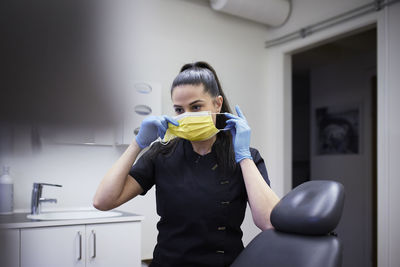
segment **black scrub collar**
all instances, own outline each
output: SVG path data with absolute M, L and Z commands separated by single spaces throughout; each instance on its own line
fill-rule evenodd
M 197 161 L 200 159 L 204 160 L 206 159 L 211 161 L 215 161 L 216 159 L 215 145 L 217 142 L 218 141 L 214 142 L 214 143 L 210 152 L 204 155 L 201 155 L 194 151 L 191 142 L 185 139 L 182 139 L 184 150 L 185 157 L 190 161 Z

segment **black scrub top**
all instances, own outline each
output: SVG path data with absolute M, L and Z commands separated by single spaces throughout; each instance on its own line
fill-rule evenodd
M 190 141 L 179 139 L 173 152 L 168 155 L 159 154 L 151 159 L 145 153 L 133 166 L 129 174 L 139 183 L 144 191 L 143 196 L 154 184 L 156 188 L 156 198 L 157 212 L 160 217 L 157 227 L 159 232 L 151 266 L 156 267 L 198 267 L 229 266 L 243 249 L 241 225 L 244 219 L 247 200 L 247 195 L 241 170 L 238 163 L 236 170 L 227 175 L 223 175 L 217 164 L 216 155 L 214 147 L 210 153 L 202 156 L 193 151 Z M 256 149 L 251 148 L 251 154 L 255 163 L 266 182 L 270 183 L 264 162 L 259 153 Z

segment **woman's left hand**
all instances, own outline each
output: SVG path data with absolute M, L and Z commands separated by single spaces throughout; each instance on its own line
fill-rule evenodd
M 229 113 L 225 113 L 225 115 L 228 119 L 226 122 L 227 124 L 224 130 L 230 130 L 232 136 L 236 162 L 238 163 L 244 159 L 249 158 L 247 159 L 252 159 L 250 151 L 250 141 L 251 129 L 248 124 L 246 119 L 239 107 L 240 106 L 236 106 L 235 109 L 238 116 Z

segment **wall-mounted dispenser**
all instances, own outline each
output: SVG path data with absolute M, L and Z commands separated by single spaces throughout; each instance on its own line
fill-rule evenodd
M 123 119 L 117 132 L 115 144 L 118 145 L 127 145 L 131 144 L 135 136 L 139 131 L 141 122 L 148 116 L 157 116 L 161 115 L 162 108 L 161 89 L 161 84 L 156 82 L 133 82 L 131 87 L 125 91 L 124 100 L 125 101 L 123 115 Z

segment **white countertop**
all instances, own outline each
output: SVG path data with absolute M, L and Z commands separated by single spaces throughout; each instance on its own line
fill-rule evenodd
M 61 226 L 68 225 L 96 224 L 107 223 L 127 222 L 142 221 L 144 218 L 144 216 L 132 213 L 125 212 L 116 210 L 123 215 L 113 217 L 103 218 L 78 219 L 64 220 L 36 220 L 28 219 L 27 216 L 30 213 L 15 213 L 8 215 L 0 215 L 0 229 L 30 228 L 41 227 Z

